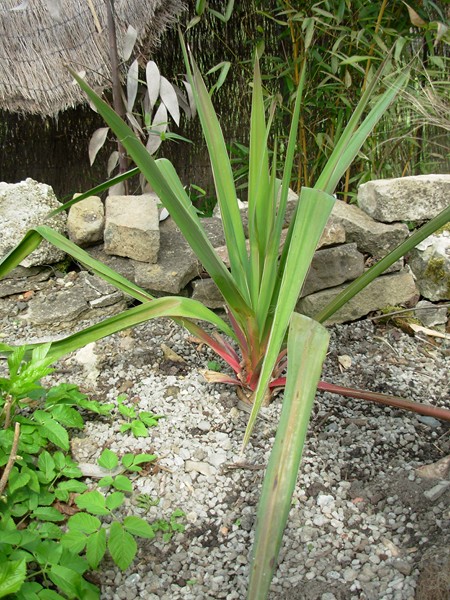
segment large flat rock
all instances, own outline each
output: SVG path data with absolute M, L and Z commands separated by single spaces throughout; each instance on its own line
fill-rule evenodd
M 358 190 L 358 206 L 374 219 L 387 223 L 398 221 L 423 221 L 431 219 L 448 206 L 450 195 L 450 174 L 439 175 L 432 174 L 414 176 L 392 179 L 374 180 L 361 185 Z
M 408 227 L 402 223 L 389 224 L 381 223 L 375 220 L 355 205 L 350 205 L 341 201 L 337 201 L 334 206 L 332 214 L 343 226 L 346 232 L 346 242 L 356 242 L 359 251 L 367 253 L 376 258 L 381 258 L 396 247 L 408 237 L 409 233 Z
M 326 324 L 342 323 L 355 320 L 372 312 L 388 306 L 407 304 L 417 296 L 417 290 L 414 278 L 409 270 L 405 270 L 399 272 L 382 276 L 378 278 L 353 298 L 328 320 Z M 312 317 L 324 308 L 336 296 L 347 286 L 343 285 L 317 292 L 301 299 L 297 304 L 296 311 L 306 315 Z

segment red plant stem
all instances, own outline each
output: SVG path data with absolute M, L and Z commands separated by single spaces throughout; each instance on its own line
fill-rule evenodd
M 377 403 L 418 413 L 423 415 L 432 417 L 443 420 L 450 421 L 450 410 L 420 403 L 394 396 L 389 396 L 378 393 L 344 387 L 321 381 L 318 386 L 318 390 L 342 395 L 348 397 L 370 401 Z

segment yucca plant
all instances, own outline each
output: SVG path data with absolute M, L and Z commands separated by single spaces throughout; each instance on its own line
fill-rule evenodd
M 156 317 L 172 317 L 216 351 L 234 371 L 234 376 L 215 374 L 215 380 L 235 384 L 246 393 L 245 398 L 252 406 L 243 445 L 248 442 L 260 407 L 273 392 L 286 384 L 280 422 L 264 481 L 257 519 L 255 541 L 252 553 L 248 599 L 261 600 L 267 596 L 286 522 L 317 386 L 333 391 L 333 385 L 318 382 L 330 335 L 321 323 L 403 254 L 450 219 L 450 207 L 349 287 L 346 295 L 337 299 L 315 319 L 294 313 L 294 309 L 317 245 L 335 202 L 333 191 L 372 129 L 409 78 L 406 71 L 384 82 L 385 90 L 377 96 L 362 124 L 358 125 L 382 76 L 382 68 L 365 91 L 324 170 L 313 188 L 302 189 L 281 254 L 279 250 L 295 149 L 306 67 L 302 70 L 296 98 L 282 180 L 277 179 L 277 154 L 276 143 L 269 163 L 268 142 L 273 109 L 266 120 L 258 58 L 255 59 L 250 139 L 250 158 L 248 192 L 248 246 L 245 238 L 230 162 L 218 120 L 207 89 L 195 63 L 182 43 L 188 74 L 208 148 L 230 261 L 229 270 L 212 246 L 172 164 L 166 159 L 154 160 L 126 124 L 73 72 L 75 78 L 126 149 L 138 168 L 150 183 L 221 292 L 225 301 L 230 324 L 195 300 L 178 297 L 153 299 L 151 295 L 90 256 L 62 236 L 44 226 L 34 228 L 0 263 L 0 278 L 17 265 L 45 239 L 69 254 L 92 271 L 139 301 L 140 305 L 52 344 L 48 356 L 52 360 L 107 335 Z M 226 337 L 208 334 L 198 323 L 199 319 L 214 324 Z M 357 392 L 365 398 L 371 399 L 369 393 Z M 11 348 L 2 345 L 0 351 L 8 352 Z M 338 387 L 339 392 L 352 392 Z

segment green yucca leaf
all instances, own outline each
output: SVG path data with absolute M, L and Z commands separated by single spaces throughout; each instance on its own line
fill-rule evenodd
M 312 258 L 327 221 L 334 205 L 334 198 L 322 191 L 303 187 L 299 199 L 292 236 L 284 270 L 270 334 L 257 388 L 254 397 L 252 411 L 247 426 L 244 438 L 244 446 L 248 441 L 272 375 L 273 370 L 302 286 L 308 272 Z
M 248 269 L 248 261 L 245 236 L 237 200 L 236 192 L 230 160 L 220 125 L 209 94 L 198 68 L 193 58 L 189 55 L 182 36 L 180 38 L 189 80 L 191 85 L 195 103 L 208 149 L 218 203 L 220 208 L 224 231 L 230 262 L 232 274 L 245 301 L 250 304 L 247 275 Z
M 450 221 L 450 206 L 449 206 L 415 232 L 408 238 L 387 255 L 350 284 L 325 307 L 313 317 L 320 322 L 324 322 L 328 319 L 353 297 L 367 286 L 393 264 L 430 235 Z
M 161 163 L 162 169 L 148 152 L 132 130 L 74 71 L 70 72 L 83 90 L 88 96 L 100 114 L 123 145 L 137 166 L 148 181 L 180 229 L 193 250 L 220 290 L 230 308 L 238 315 L 247 314 L 249 309 L 239 289 L 222 261 L 213 248 L 192 205 L 188 204 L 185 191 L 181 192 L 180 187 L 177 183 L 173 186 L 173 178 L 164 176 L 164 169 L 167 165 L 167 161 Z
M 281 414 L 274 443 L 264 479 L 257 515 L 250 567 L 250 579 L 247 600 L 261 600 L 268 597 L 270 583 L 277 563 L 277 559 L 291 503 L 291 498 L 295 486 L 311 412 L 319 379 L 329 342 L 329 332 L 315 321 L 304 316 L 294 313 L 291 320 L 288 339 L 289 370 Z

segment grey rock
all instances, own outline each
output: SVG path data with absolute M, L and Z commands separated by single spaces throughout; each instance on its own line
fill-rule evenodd
M 353 298 L 328 320 L 326 324 L 340 323 L 354 320 L 388 305 L 401 305 L 409 302 L 413 299 L 417 292 L 414 279 L 407 269 L 401 272 L 385 275 L 378 278 Z M 345 286 L 338 287 L 320 291 L 300 299 L 296 306 L 297 311 L 308 316 L 313 316 L 322 309 L 339 293 L 344 290 Z
M 438 420 L 432 417 L 422 415 L 418 415 L 417 418 L 420 422 L 432 428 L 436 428 L 441 426 L 441 422 Z
M 157 264 L 142 263 L 134 262 L 134 274 L 135 282 L 140 286 L 148 290 L 168 294 L 179 294 L 187 284 L 201 272 L 201 267 L 194 253 L 170 218 L 160 224 L 160 250 Z
M 90 318 L 97 314 L 102 317 L 116 313 L 126 308 L 123 294 L 112 286 L 95 276 L 83 272 L 74 278 L 74 273 L 68 274 L 64 287 L 55 283 L 42 293 L 38 293 L 28 302 L 28 309 L 23 318 L 34 325 L 44 325 L 50 328 L 63 328 L 78 321 Z
M 51 187 L 28 178 L 24 181 L 14 184 L 0 182 L 0 257 L 6 254 L 18 244 L 30 228 L 45 224 L 60 233 L 64 235 L 66 224 L 66 214 L 62 212 L 51 218 L 46 218 L 49 212 L 59 207 L 60 205 Z M 20 263 L 24 267 L 53 264 L 64 259 L 65 253 L 44 240 L 39 247 Z
M 430 489 L 424 492 L 424 496 L 433 502 L 442 496 L 446 491 L 450 489 L 450 481 L 446 480 L 441 481 Z
M 356 244 L 345 244 L 329 248 L 318 250 L 314 255 L 309 272 L 301 293 L 301 297 L 303 297 L 323 289 L 337 286 L 347 281 L 355 279 L 364 272 L 364 256 L 357 249 Z
M 421 295 L 431 301 L 450 300 L 450 233 L 444 230 L 441 234 L 430 236 L 411 251 L 408 262 L 417 280 L 417 284 Z
M 157 261 L 160 243 L 159 222 L 159 215 L 156 201 L 153 195 L 147 195 L 138 196 L 109 196 L 106 201 L 105 226 L 104 237 L 105 253 L 128 257 L 138 261 L 153 263 Z
M 407 576 L 411 574 L 413 567 L 413 565 L 407 561 L 403 559 L 396 559 L 392 561 L 392 566 L 403 575 Z
M 358 190 L 358 205 L 369 215 L 375 219 L 387 223 L 398 221 L 418 221 L 429 220 L 447 207 L 450 194 L 450 175 L 422 175 L 391 179 L 370 181 L 360 186 Z
M 356 242 L 359 251 L 367 253 L 374 257 L 379 258 L 384 256 L 407 238 L 409 234 L 409 230 L 405 224 L 398 223 L 394 224 L 386 224 L 377 222 L 356 206 L 347 204 L 341 201 L 337 201 L 334 206 L 332 215 L 339 220 L 345 229 L 347 242 Z
M 202 269 L 198 260 L 173 219 L 169 218 L 160 224 L 160 250 L 157 264 L 153 265 L 145 263 L 134 263 L 134 279 L 137 284 L 155 294 L 180 294 L 189 282 L 201 273 Z M 216 247 L 224 244 L 224 238 L 221 219 L 212 217 L 201 220 L 204 229 L 213 246 Z
M 0 298 L 28 291 L 42 289 L 46 282 L 53 273 L 52 269 L 47 267 L 32 267 L 28 268 L 22 267 L 18 267 L 10 272 L 6 278 L 0 281 Z
M 324 247 L 333 246 L 337 244 L 342 244 L 346 242 L 346 233 L 345 229 L 343 225 L 338 219 L 331 215 L 325 227 L 321 237 L 318 244 L 317 249 Z
M 210 277 L 205 279 L 197 279 L 192 282 L 193 289 L 192 298 L 199 301 L 207 307 L 213 309 L 219 309 L 223 308 L 225 304 L 223 298 L 214 282 Z
M 415 310 L 415 315 L 425 327 L 432 327 L 436 325 L 445 324 L 447 321 L 447 306 L 437 306 L 427 301 L 421 301 L 417 303 Z
M 121 257 L 110 255 L 106 253 L 103 244 L 101 245 L 93 246 L 88 249 L 88 253 L 95 259 L 101 262 L 132 282 L 135 282 L 135 267 L 136 261 Z
M 98 196 L 92 196 L 75 204 L 70 208 L 67 220 L 67 226 L 69 239 L 81 247 L 89 246 L 102 241 L 105 224 L 105 215 L 104 206 L 101 200 Z M 75 193 L 74 198 L 80 195 Z

